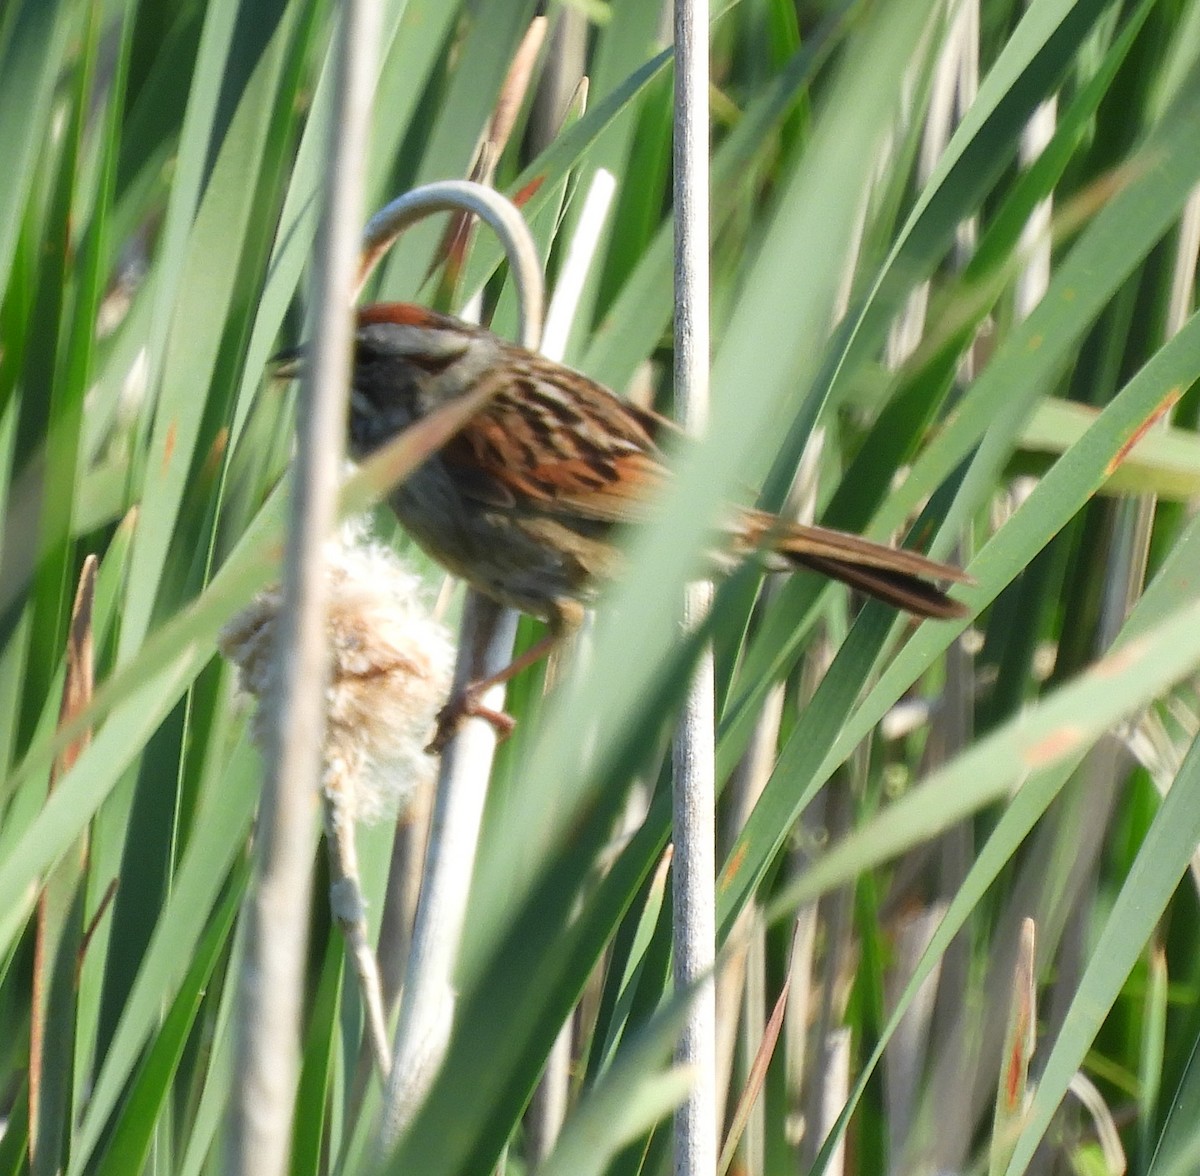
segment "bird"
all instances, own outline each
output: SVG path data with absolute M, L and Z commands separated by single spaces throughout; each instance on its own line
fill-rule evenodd
M 439 564 L 491 599 L 547 622 L 548 636 L 502 671 L 469 687 L 450 707 L 461 715 L 484 712 L 478 703 L 483 690 L 539 659 L 579 624 L 601 585 L 619 575 L 622 564 L 617 529 L 646 519 L 651 499 L 670 477 L 662 446 L 683 435 L 671 420 L 633 404 L 583 374 L 477 326 L 416 304 L 388 302 L 365 306 L 357 312 L 347 437 L 352 458 L 360 461 L 441 406 L 486 388 L 486 399 L 458 432 L 388 495 L 388 503 L 406 532 Z M 805 569 L 829 577 L 920 618 L 951 619 L 967 616 L 967 606 L 947 594 L 937 582 L 971 583 L 958 567 L 831 528 L 790 522 L 764 511 L 742 508 L 730 513 L 715 562 L 718 567 L 759 552 L 771 569 Z M 444 745 L 455 716 L 446 715 L 434 744 Z M 502 728 L 502 716 L 487 713 Z

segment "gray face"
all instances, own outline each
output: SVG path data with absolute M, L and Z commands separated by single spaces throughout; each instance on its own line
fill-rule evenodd
M 349 426 L 349 445 L 354 458 L 363 458 L 441 404 L 469 390 L 474 368 L 474 353 L 482 350 L 466 336 L 449 330 L 377 322 L 361 327 L 357 331 Z
M 416 417 L 422 376 L 421 369 L 410 361 L 398 346 L 390 346 L 389 334 L 399 342 L 403 332 L 391 327 L 372 326 L 357 331 L 353 380 L 350 392 L 349 445 L 352 455 L 357 459 L 365 457 L 412 423 Z
M 415 410 L 418 390 L 411 376 L 405 374 L 404 383 L 398 378 L 388 381 L 386 387 L 371 373 L 357 370 L 351 389 L 348 430 L 348 443 L 351 456 L 356 460 L 362 460 L 412 424 L 418 415 Z

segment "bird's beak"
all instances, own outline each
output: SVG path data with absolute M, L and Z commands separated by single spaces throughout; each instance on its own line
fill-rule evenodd
M 270 357 L 268 363 L 272 378 L 284 380 L 288 380 L 296 378 L 303 374 L 308 353 L 308 347 L 302 344 L 291 348 L 283 350 Z

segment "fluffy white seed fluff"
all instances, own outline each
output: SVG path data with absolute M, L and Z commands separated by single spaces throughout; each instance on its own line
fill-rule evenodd
M 448 696 L 454 651 L 447 630 L 432 619 L 424 603 L 418 578 L 387 548 L 365 541 L 353 531 L 331 545 L 328 566 L 329 607 L 327 627 L 331 658 L 322 782 L 333 812 L 351 819 L 370 820 L 395 817 L 417 789 L 430 784 L 437 762 L 423 750 L 433 733 L 435 716 Z M 283 599 L 278 586 L 265 590 L 221 632 L 220 650 L 239 667 L 240 686 L 260 702 L 251 731 L 262 748 L 271 706 L 278 697 L 277 621 Z

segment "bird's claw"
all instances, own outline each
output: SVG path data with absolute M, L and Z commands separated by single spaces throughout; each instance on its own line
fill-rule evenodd
M 454 695 L 438 714 L 435 735 L 425 750 L 430 754 L 441 754 L 450 741 L 457 733 L 463 722 L 469 718 L 480 718 L 491 724 L 495 730 L 499 742 L 510 736 L 516 724 L 512 716 L 503 711 L 483 705 L 479 698 L 482 692 L 469 685 Z

